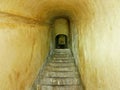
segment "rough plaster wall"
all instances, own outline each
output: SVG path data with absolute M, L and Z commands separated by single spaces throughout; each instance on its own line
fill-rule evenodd
M 43 63 L 48 53 L 49 49 L 49 36 L 48 26 L 45 25 L 41 26 L 40 27 L 39 23 L 33 20 L 27 20 L 27 19 L 11 15 L 5 14 L 0 13 L 0 90 L 29 90 L 33 81 L 36 77 L 39 69 Z
M 71 48 L 73 54 L 75 59 L 76 65 L 79 66 L 79 62 L 77 61 L 79 61 L 79 57 L 78 44 L 78 38 L 79 34 L 78 33 L 78 29 L 75 24 L 75 22 L 71 22 L 70 26 L 71 34 L 70 33 L 71 38 L 70 36 L 71 40 L 70 44 L 72 45 Z
M 54 32 L 55 36 L 59 34 L 64 34 L 68 36 L 68 32 L 69 28 L 68 25 L 68 21 L 65 19 L 56 19 L 54 25 L 55 29 L 54 27 Z
M 119 41 L 120 35 L 120 1 L 118 0 L 102 0 L 98 1 L 98 0 L 94 2 L 93 6 L 95 10 L 94 17 L 89 24 L 84 24 L 82 21 L 77 24 L 82 26 L 78 26 L 79 28 L 79 40 L 80 62 L 81 62 L 79 67 L 82 77 L 82 79 L 86 88 L 86 90 L 120 90 L 120 39 Z

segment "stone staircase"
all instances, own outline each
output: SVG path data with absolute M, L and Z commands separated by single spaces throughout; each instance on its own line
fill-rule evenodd
M 79 73 L 75 64 L 75 61 L 73 56 L 72 55 L 70 50 L 68 49 L 55 49 L 51 59 L 48 61 L 43 69 L 43 70 L 40 75 L 38 79 L 34 85 L 32 90 L 83 90 L 82 84 L 80 78 Z

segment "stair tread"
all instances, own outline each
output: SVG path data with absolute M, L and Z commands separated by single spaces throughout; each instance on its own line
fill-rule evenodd
M 42 78 L 41 80 L 41 84 L 43 84 L 46 85 L 44 84 L 49 85 L 79 85 L 80 84 L 79 79 L 80 78 Z
M 74 64 L 74 60 L 64 60 L 58 59 L 60 60 L 51 60 L 50 62 L 63 63 L 61 62 L 66 63 L 73 62 Z
M 61 63 L 63 64 L 59 63 L 48 63 L 49 66 L 62 66 L 60 67 L 65 66 L 75 66 L 75 64 L 73 63 Z
M 55 57 L 72 57 L 74 56 L 70 53 L 55 53 L 52 55 L 55 59 Z
M 66 65 L 75 65 L 75 63 L 73 62 L 66 62 L 68 63 L 62 62 L 57 63 L 59 62 L 50 62 L 47 64 L 51 64 L 60 65 L 62 64 L 63 66 L 63 64 Z
M 73 86 L 51 86 L 43 85 L 40 90 L 83 90 L 81 86 L 77 85 Z
M 65 72 L 67 71 L 63 72 L 51 72 L 45 71 L 41 74 L 45 77 L 78 77 L 79 73 L 78 75 L 78 72 Z
M 74 59 L 74 57 L 53 57 L 53 59 Z
M 51 62 L 52 61 L 74 61 L 74 59 L 72 58 L 52 58 Z
M 45 70 L 50 71 L 76 71 L 76 67 L 54 67 L 46 66 Z

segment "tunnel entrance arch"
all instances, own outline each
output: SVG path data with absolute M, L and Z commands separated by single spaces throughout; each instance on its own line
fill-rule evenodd
M 70 26 L 69 19 L 65 18 L 63 18 L 59 17 L 61 18 L 57 18 L 54 20 L 53 29 L 54 27 L 53 32 L 53 45 L 55 49 L 65 49 L 69 48 L 70 44 L 70 28 L 69 24 Z
M 60 34 L 56 36 L 55 39 L 55 45 L 57 49 L 64 49 L 68 47 L 67 39 L 68 37 L 66 36 L 68 35 Z

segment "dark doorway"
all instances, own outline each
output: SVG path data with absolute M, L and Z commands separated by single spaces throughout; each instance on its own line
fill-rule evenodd
M 67 46 L 67 35 L 61 34 L 60 34 L 56 36 L 55 40 L 56 48 L 59 49 L 63 49 L 67 48 L 68 44 Z

